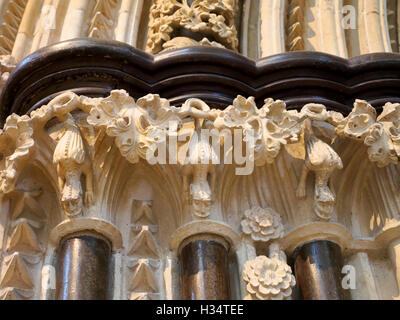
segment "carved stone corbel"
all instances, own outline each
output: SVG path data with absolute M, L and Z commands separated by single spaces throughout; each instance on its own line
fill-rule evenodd
M 210 110 L 209 105 L 198 99 L 189 99 L 182 107 L 179 113 L 180 117 L 184 118 L 190 115 L 194 120 L 194 129 L 188 143 L 188 150 L 183 164 L 182 173 L 184 194 L 191 206 L 193 215 L 198 218 L 206 218 L 210 216 L 212 202 L 216 179 L 216 164 L 219 163 L 219 150 L 214 150 L 210 142 L 210 136 L 201 134 L 203 129 L 212 129 L 212 122 L 209 120 L 215 120 L 215 115 Z
M 336 197 L 329 187 L 329 181 L 331 176 L 335 170 L 343 168 L 343 164 L 338 154 L 324 141 L 317 137 L 313 125 L 313 121 L 328 121 L 329 114 L 323 105 L 309 104 L 302 109 L 302 113 L 308 116 L 303 123 L 303 129 L 305 153 L 305 162 L 296 193 L 298 198 L 304 198 L 306 195 L 306 182 L 309 171 L 313 171 L 315 175 L 314 210 L 317 216 L 322 219 L 328 220 L 331 218 L 336 202 Z M 329 136 L 333 132 L 333 128 L 320 126 L 320 130 L 333 140 L 334 136 Z M 316 126 L 317 122 L 314 122 L 314 126 Z
M 93 178 L 91 164 L 80 130 L 71 114 L 67 114 L 63 123 L 64 126 L 62 135 L 56 146 L 53 157 L 53 161 L 57 168 L 58 180 L 61 197 L 61 204 L 67 216 L 71 217 L 75 217 L 81 214 L 83 203 L 83 193 L 81 183 L 81 176 L 84 175 L 86 179 L 86 186 L 85 199 L 84 203 L 88 206 L 93 205 Z

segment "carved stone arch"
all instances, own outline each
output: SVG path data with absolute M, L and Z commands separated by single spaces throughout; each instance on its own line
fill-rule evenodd
M 163 212 L 154 211 L 155 219 L 160 223 L 167 223 L 172 232 L 181 225 L 187 222 L 188 218 L 183 215 L 183 205 L 182 200 L 179 196 L 181 191 L 180 188 L 179 176 L 175 168 L 166 167 L 164 168 L 158 165 L 152 166 L 142 160 L 138 163 L 133 165 L 121 157 L 116 163 L 110 172 L 111 182 L 111 186 L 119 186 L 112 190 L 107 188 L 110 193 L 103 195 L 108 199 L 107 201 L 111 216 L 111 221 L 118 221 L 117 217 L 120 213 L 121 203 L 125 203 L 131 205 L 135 197 L 132 193 L 137 183 L 143 182 L 146 186 L 146 188 L 152 195 L 147 198 L 141 195 L 135 200 L 151 200 L 155 202 L 159 201 L 169 208 Z M 127 201 L 121 201 L 121 193 L 123 197 Z
M 341 144 L 338 149 L 340 150 L 345 167 L 344 171 L 337 174 L 332 181 L 337 191 L 337 221 L 347 227 L 353 233 L 355 238 L 360 237 L 368 237 L 375 236 L 398 220 L 398 213 L 400 210 L 400 203 L 398 187 L 399 174 L 398 165 L 393 164 L 380 168 L 368 159 L 367 150 L 363 144 L 356 142 L 349 142 Z
M 307 212 L 300 216 L 296 214 L 300 207 L 312 205 L 312 199 L 307 199 L 300 202 L 296 197 L 296 188 L 301 169 L 301 161 L 297 161 L 291 157 L 286 150 L 282 150 L 273 163 L 262 166 L 255 166 L 253 174 L 245 176 L 241 176 L 235 175 L 235 168 L 232 166 L 225 166 L 221 175 L 221 186 L 218 196 L 220 201 L 222 214 L 224 221 L 229 222 L 232 227 L 239 224 L 244 211 L 254 206 L 266 208 L 270 207 L 276 211 L 281 215 L 283 223 L 289 228 L 299 223 L 310 221 L 314 218 L 313 211 Z M 304 219 L 304 221 L 299 221 L 299 219 Z
M 350 142 L 344 146 L 341 154 L 344 165 L 344 170 L 335 177 L 332 182 L 336 187 L 337 193 L 337 221 L 350 229 L 357 230 L 358 235 L 364 234 L 368 236 L 368 231 L 361 226 L 366 224 L 361 222 L 372 215 L 371 208 L 365 207 L 361 201 L 370 170 L 376 165 L 368 161 L 365 148 L 361 143 L 355 142 Z

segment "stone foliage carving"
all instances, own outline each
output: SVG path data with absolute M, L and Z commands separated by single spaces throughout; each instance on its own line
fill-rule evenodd
M 26 116 L 20 116 L 13 114 L 7 118 L 6 123 L 2 130 L 0 130 L 0 151 L 5 159 L 4 169 L 0 171 L 0 192 L 7 194 L 14 190 L 14 188 L 20 173 L 25 163 L 29 158 L 32 152 L 34 144 L 33 135 L 33 130 L 30 117 Z
M 14 58 L 10 55 L 4 55 L 0 56 L 0 95 L 1 93 L 3 88 L 6 83 L 11 72 L 15 69 L 16 65 L 16 62 Z
M 283 300 L 287 299 L 291 296 L 293 287 L 295 286 L 296 282 L 290 267 L 286 262 L 286 257 L 283 251 L 280 250 L 278 245 L 274 244 L 270 246 L 270 252 L 269 257 L 263 256 L 259 256 L 252 260 L 246 262 L 244 266 L 243 275 L 243 279 L 247 284 L 246 289 L 249 295 L 244 299 L 253 300 Z
M 159 95 L 150 94 L 140 99 L 136 102 L 123 90 L 117 90 L 112 92 L 108 98 L 102 99 L 97 98 L 93 99 L 87 98 L 82 98 L 82 104 L 87 108 L 91 110 L 87 120 L 89 124 L 99 128 L 104 128 L 109 136 L 116 137 L 115 141 L 123 156 L 132 163 L 137 163 L 140 158 L 145 159 L 149 150 L 155 150 L 159 144 L 165 142 L 158 140 L 169 127 L 170 123 L 179 121 L 176 108 L 170 106 L 168 100 L 160 98 Z
M 148 33 L 147 51 L 153 53 L 157 53 L 165 49 L 173 49 L 187 46 L 200 45 L 220 47 L 225 47 L 236 51 L 238 48 L 238 34 L 235 25 L 234 17 L 236 12 L 236 0 L 156 0 L 150 10 L 149 35 Z M 182 34 L 180 37 L 179 32 Z
M 194 151 L 178 161 L 182 171 L 184 192 L 195 217 L 204 218 L 209 217 L 215 181 L 215 164 L 222 160 L 218 158 L 219 151 L 210 146 L 209 140 L 194 139 L 202 129 L 214 129 L 218 132 L 240 130 L 244 137 L 243 141 L 254 151 L 253 162 L 259 166 L 274 162 L 283 146 L 291 144 L 301 145 L 304 150 L 304 167 L 296 195 L 301 198 L 306 195 L 305 181 L 310 170 L 315 173 L 315 190 L 314 195 L 315 211 L 318 217 L 326 220 L 331 217 L 336 201 L 334 192 L 329 188 L 329 180 L 334 171 L 343 167 L 342 161 L 331 145 L 336 136 L 363 141 L 367 147 L 370 160 L 382 166 L 397 162 L 399 147 L 399 104 L 386 104 L 381 115 L 377 117 L 374 108 L 364 101 L 356 101 L 352 112 L 345 118 L 339 113 L 327 110 L 323 105 L 308 104 L 299 111 L 293 110 L 288 111 L 284 102 L 267 99 L 261 109 L 257 108 L 254 99 L 238 96 L 226 110 L 213 110 L 200 99 L 190 99 L 180 108 L 170 106 L 169 101 L 152 93 L 135 101 L 123 90 L 114 90 L 108 98 L 96 98 L 80 97 L 72 93 L 65 93 L 27 116 L 11 115 L 0 133 L 1 150 L 4 158 L 4 166 L 0 174 L 0 190 L 4 193 L 11 192 L 25 163 L 30 157 L 35 144 L 34 135 L 45 127 L 46 123 L 53 119 L 58 119 L 62 129 L 56 140 L 56 146 L 53 152 L 53 161 L 57 168 L 60 191 L 60 201 L 66 214 L 72 216 L 80 214 L 83 206 L 89 207 L 93 203 L 92 174 L 87 149 L 88 144 L 73 114 L 81 111 L 87 118 L 86 129 L 102 131 L 114 139 L 121 153 L 130 163 L 137 163 L 141 158 L 152 164 L 168 164 L 158 162 L 160 154 L 155 155 L 164 145 L 164 153 L 182 152 L 182 145 L 175 151 L 168 150 L 170 141 L 189 120 L 193 122 L 187 145 L 192 145 Z M 86 179 L 86 190 L 82 190 L 80 179 L 83 175 Z M 197 158 L 197 162 L 193 162 L 193 157 Z M 169 133 L 175 128 L 175 133 Z
M 246 210 L 244 214 L 245 218 L 241 221 L 241 225 L 243 233 L 251 237 L 252 241 L 258 241 L 267 242 L 272 239 L 277 239 L 282 237 L 284 231 L 280 215 L 270 208 L 253 207 L 253 208 Z
M 383 112 L 377 117 L 376 111 L 367 101 L 357 100 L 354 104 L 354 108 L 347 118 L 346 118 L 337 126 L 336 130 L 339 135 L 346 136 L 353 139 L 363 141 L 368 148 L 368 155 L 370 160 L 376 163 L 378 167 L 383 167 L 391 164 L 397 164 L 400 153 L 400 104 L 396 103 L 388 103 L 383 106 Z

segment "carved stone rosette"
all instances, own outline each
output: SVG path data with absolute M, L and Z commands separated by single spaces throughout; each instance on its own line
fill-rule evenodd
M 272 239 L 277 239 L 283 236 L 283 226 L 281 222 L 281 218 L 279 214 L 274 211 L 270 208 L 263 209 L 259 207 L 255 207 L 244 212 L 245 217 L 241 223 L 243 233 L 251 237 L 253 241 L 258 241 L 267 242 Z
M 259 256 L 252 260 L 246 262 L 244 266 L 243 277 L 244 280 L 247 284 L 246 288 L 249 295 L 244 299 L 253 300 L 283 300 L 287 299 L 291 296 L 293 287 L 295 286 L 296 282 L 290 267 L 286 262 L 286 257 L 284 253 L 279 250 L 279 246 L 271 245 L 269 257 L 263 256 Z
M 147 47 L 147 51 L 155 54 L 161 51 L 190 46 L 209 46 L 226 48 L 237 51 L 238 47 L 238 34 L 235 25 L 234 19 L 237 9 L 237 5 L 236 0 L 156 0 L 150 10 L 150 17 Z

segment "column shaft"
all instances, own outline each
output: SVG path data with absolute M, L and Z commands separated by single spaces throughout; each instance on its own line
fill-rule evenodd
M 225 246 L 218 242 L 213 240 L 195 240 L 185 245 L 181 252 L 182 292 L 182 299 L 187 300 L 224 300 L 229 299 L 229 277 L 228 252 Z
M 300 290 L 305 300 L 344 300 L 348 299 L 348 291 L 342 289 L 341 281 L 342 279 L 341 271 L 343 263 L 340 246 L 332 242 L 323 240 L 319 240 L 305 244 L 296 249 L 294 255 L 296 280 Z
M 62 242 L 58 256 L 57 283 L 56 300 L 103 300 L 107 299 L 109 286 L 108 282 L 110 267 L 111 250 L 110 246 L 105 240 L 89 235 L 84 235 L 80 236 L 75 236 L 68 238 Z

